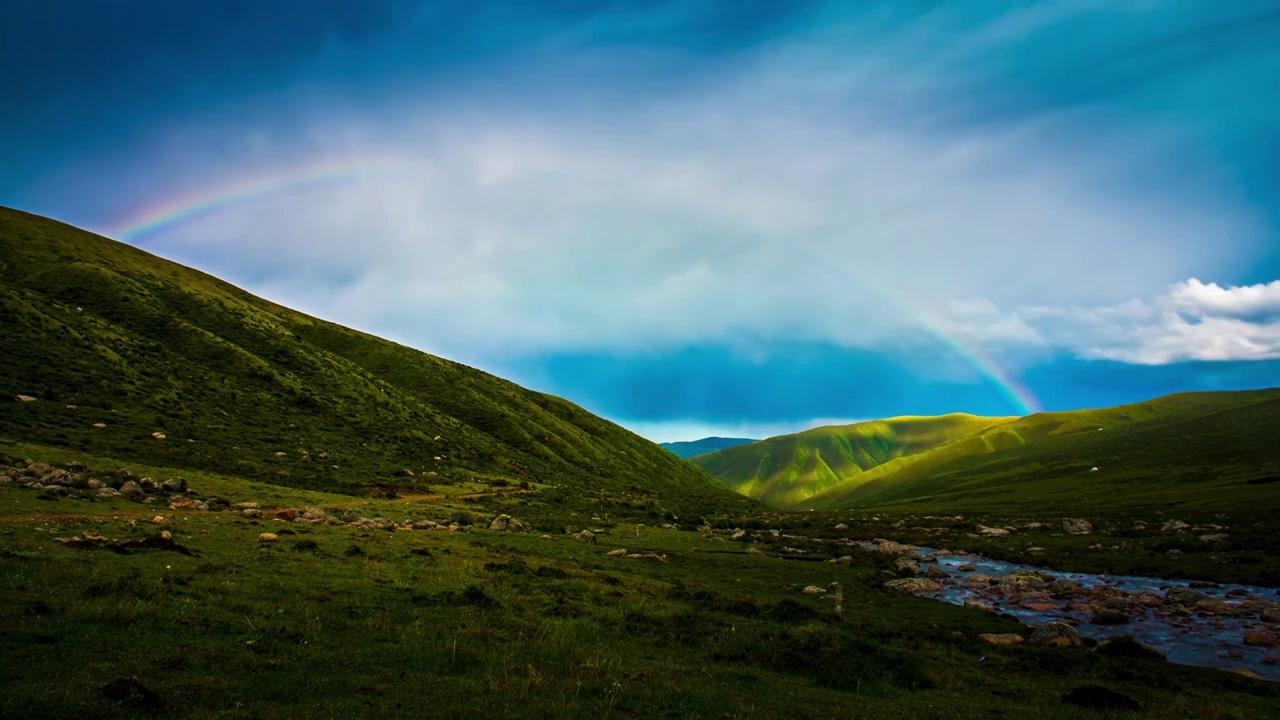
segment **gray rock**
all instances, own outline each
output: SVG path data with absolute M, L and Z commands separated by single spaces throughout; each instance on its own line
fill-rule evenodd
M 122 484 L 119 490 L 119 494 L 123 495 L 132 500 L 139 502 L 145 499 L 146 495 L 139 483 L 132 480 L 128 480 Z
M 921 575 L 923 572 L 918 562 L 913 558 L 907 556 L 897 557 L 894 563 L 895 570 L 900 574 Z
M 893 591 L 907 593 L 915 593 L 938 592 L 944 590 L 943 586 L 934 580 L 926 578 L 908 578 L 904 579 L 892 580 L 884 583 L 884 588 Z
M 1089 521 L 1083 518 L 1062 518 L 1062 531 L 1071 535 L 1087 535 L 1092 534 L 1094 527 Z
M 512 532 L 527 532 L 528 528 L 518 520 L 504 514 L 499 516 L 492 521 L 489 527 L 490 530 Z
M 182 478 L 172 478 L 162 482 L 160 486 L 163 491 L 170 494 L 179 493 L 184 493 L 188 491 L 188 485 L 186 480 Z
M 1030 643 L 1035 645 L 1055 647 L 1078 647 L 1083 645 L 1083 639 L 1078 631 L 1070 625 L 1060 622 L 1054 622 L 1035 628 L 1029 639 Z

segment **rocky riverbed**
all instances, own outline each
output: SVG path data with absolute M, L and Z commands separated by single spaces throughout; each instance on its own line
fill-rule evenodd
M 952 603 L 1012 615 L 1033 627 L 1059 622 L 1073 626 L 1081 637 L 1099 640 L 1124 633 L 1164 654 L 1172 662 L 1230 670 L 1280 682 L 1280 591 L 1263 587 L 1140 577 L 1061 572 L 988 559 L 981 556 L 881 541 L 860 543 L 866 548 L 899 554 L 899 570 L 916 578 L 890 582 L 892 588 Z

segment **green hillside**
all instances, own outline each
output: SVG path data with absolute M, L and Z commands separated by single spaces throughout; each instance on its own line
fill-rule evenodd
M 811 496 L 833 487 L 857 486 L 862 483 L 868 472 L 893 460 L 925 451 L 1009 420 L 1005 418 L 983 418 L 965 414 L 954 414 L 938 417 L 903 417 L 838 426 L 822 427 L 796 434 L 776 437 L 698 457 L 692 460 L 742 494 L 782 508 L 811 507 Z
M 438 483 L 535 484 L 544 498 L 637 497 L 668 510 L 691 513 L 737 501 L 717 480 L 655 445 L 560 398 L 525 389 L 492 375 L 275 305 L 210 276 L 68 225 L 14 210 L 0 211 L 0 439 L 42 443 L 164 467 L 202 469 L 299 488 L 359 493 L 374 487 L 426 488 Z
M 661 443 L 661 446 L 679 457 L 687 459 L 740 445 L 756 442 L 752 439 L 738 438 L 706 437 L 699 440 Z
M 846 507 L 854 505 L 899 505 L 919 510 L 1053 512 L 1102 512 L 1119 509 L 1182 507 L 1202 515 L 1215 511 L 1280 509 L 1280 389 L 1240 392 L 1184 393 L 1136 404 L 1104 409 L 1038 414 L 1002 423 L 919 454 L 883 465 L 858 482 L 837 484 L 808 499 L 816 507 Z

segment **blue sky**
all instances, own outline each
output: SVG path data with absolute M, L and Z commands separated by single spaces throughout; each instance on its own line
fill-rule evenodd
M 0 3 L 0 89 L 9 107 L 0 117 L 0 203 L 65 220 L 211 272 L 271 299 L 559 394 L 660 441 L 715 434 L 759 436 L 840 420 L 957 411 L 994 414 L 1115 404 L 1182 390 L 1280 386 L 1280 52 L 1280 6 L 1275 1 L 845 2 L 209 2 L 131 2 Z

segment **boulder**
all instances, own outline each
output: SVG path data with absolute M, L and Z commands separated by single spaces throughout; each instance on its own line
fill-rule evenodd
M 1181 533 L 1186 531 L 1190 526 L 1185 522 L 1178 520 L 1169 520 L 1163 524 L 1161 531 L 1167 533 Z
M 979 533 L 985 537 L 1001 537 L 1010 535 L 1010 531 L 1006 529 L 1000 528 L 990 527 L 979 525 L 978 527 Z
M 231 506 L 234 509 L 242 510 L 253 509 L 259 509 L 260 505 L 255 502 L 239 502 L 241 503 L 236 503 Z
M 157 515 L 152 519 L 152 523 L 157 525 L 165 523 L 165 517 Z
M 492 521 L 489 527 L 490 530 L 513 532 L 527 532 L 528 530 L 524 524 L 506 514 L 499 516 Z
M 955 568 L 959 571 L 964 572 L 972 572 L 976 570 L 976 564 L 969 562 L 964 563 L 960 564 Z
M 627 551 L 623 548 L 619 548 L 605 553 L 606 556 L 611 557 L 621 557 L 627 555 Z
M 595 534 L 587 530 L 583 530 L 572 537 L 577 542 L 590 545 L 597 545 L 597 540 Z
M 292 521 L 298 517 L 298 512 L 296 509 L 286 508 L 277 511 L 274 515 L 275 518 L 287 521 Z
M 1062 518 L 1062 528 L 1064 533 L 1072 535 L 1091 535 L 1094 529 L 1092 523 L 1085 519 L 1081 518 Z
M 36 397 L 27 395 L 20 394 L 15 396 L 18 401 L 26 403 L 38 401 Z
M 965 599 L 962 606 L 988 612 L 992 612 L 995 610 L 994 606 L 989 603 L 983 601 L 972 599 Z
M 765 553 L 756 548 L 752 547 L 748 547 L 745 552 L 747 555 L 751 555 L 764 556 Z
M 256 518 L 261 516 L 261 511 L 257 508 L 245 508 L 242 510 L 242 514 L 247 517 Z
M 1244 645 L 1263 647 L 1275 647 L 1280 646 L 1280 639 L 1273 633 L 1263 630 L 1255 630 L 1245 634 L 1244 639 Z
M 186 480 L 182 478 L 172 478 L 163 481 L 160 485 L 160 489 L 166 493 L 175 494 L 179 494 L 187 492 L 189 488 Z
M 801 590 L 802 594 L 813 595 L 822 594 L 826 592 L 824 589 L 814 585 L 809 585 L 811 586 L 807 586 Z
M 934 580 L 926 578 L 906 578 L 886 582 L 883 587 L 888 590 L 905 593 L 918 593 L 939 592 L 943 590 L 943 586 Z
M 1035 645 L 1050 647 L 1078 647 L 1084 644 L 1083 639 L 1078 631 L 1070 625 L 1060 622 L 1053 622 L 1035 628 L 1030 637 L 1030 642 Z
M 900 574 L 920 575 L 923 572 L 918 562 L 913 558 L 907 556 L 897 557 L 894 563 L 895 570 Z
M 743 530 L 738 530 L 732 534 L 730 538 L 732 540 L 742 540 L 746 536 L 746 532 Z
M 1025 640 L 1021 635 L 1010 633 L 983 633 L 978 636 L 978 640 L 994 645 L 1014 645 L 1023 643 Z
M 265 543 L 275 542 L 278 541 L 278 535 L 271 533 L 261 533 L 258 538 L 260 542 Z
M 1208 599 L 1206 595 L 1182 586 L 1175 586 L 1166 591 L 1164 598 L 1164 604 L 1171 605 L 1190 606 Z
M 119 490 L 119 494 L 123 495 L 136 502 L 143 500 L 146 496 L 141 486 L 133 480 L 129 480 L 122 484 Z
M 925 576 L 931 579 L 940 580 L 949 579 L 950 575 L 939 567 L 935 565 L 931 565 L 925 572 Z
M 327 514 L 320 508 L 312 506 L 308 506 L 299 511 L 295 521 L 303 521 L 315 524 L 324 522 Z

